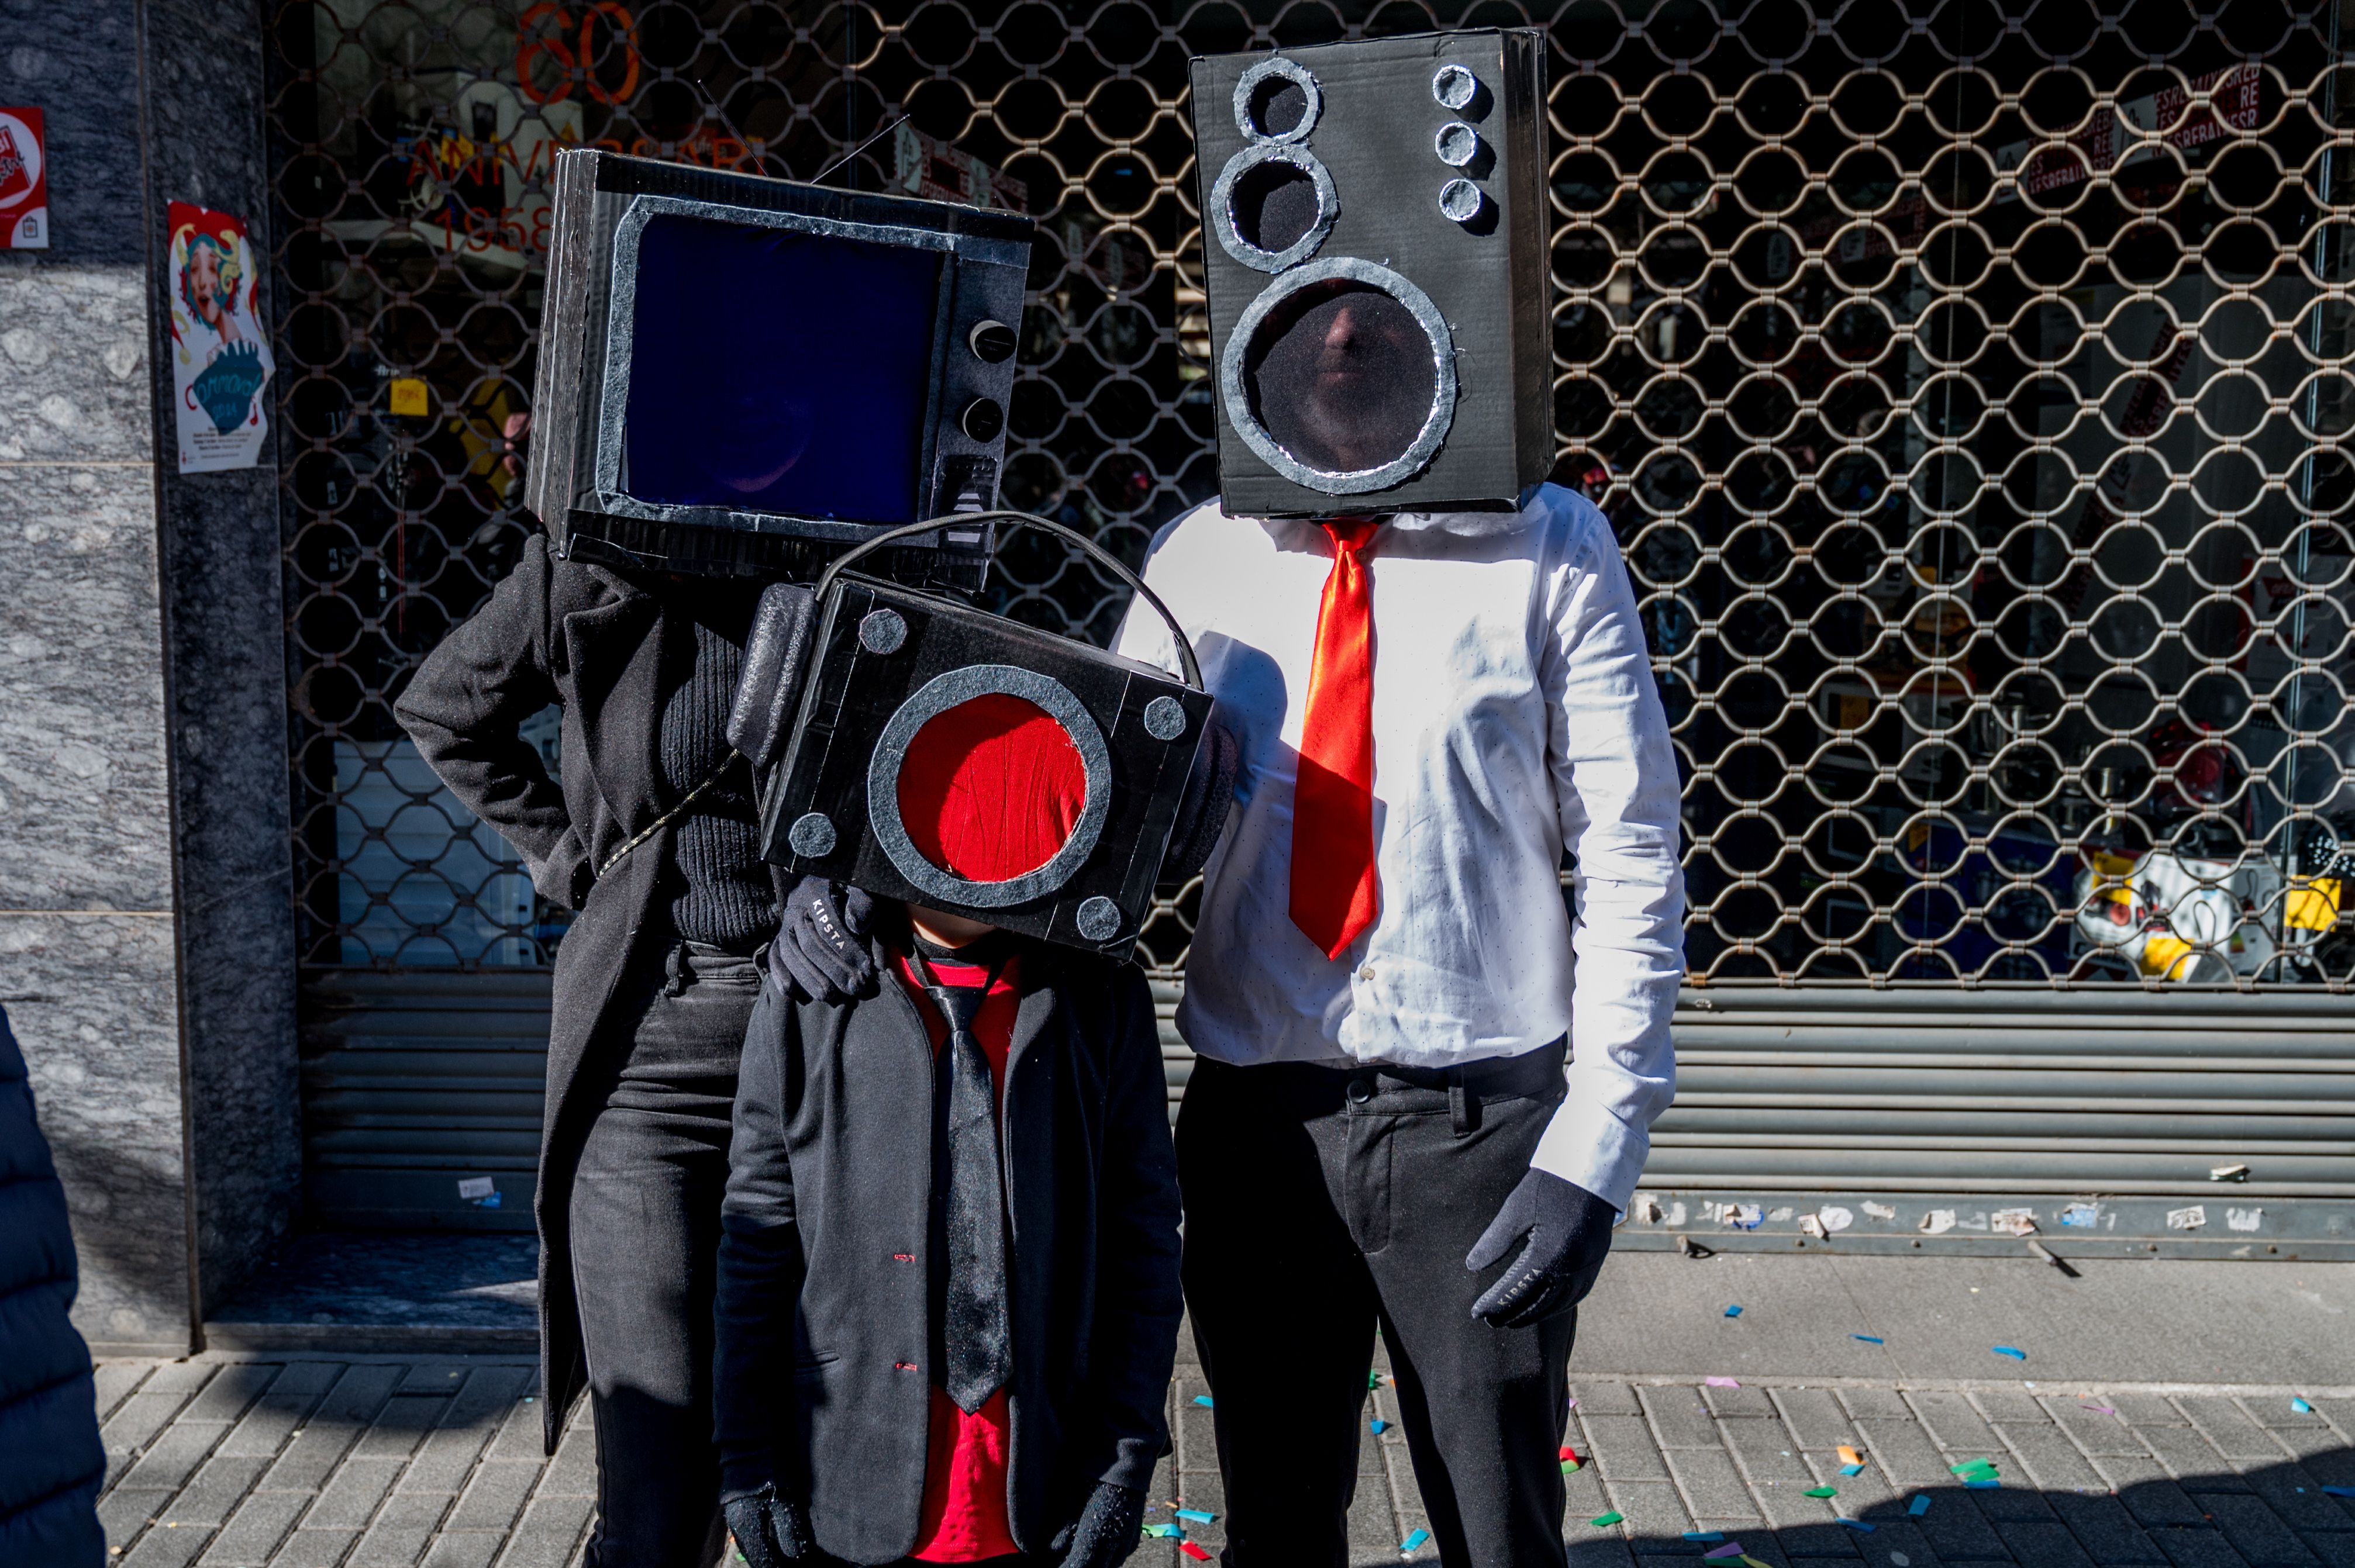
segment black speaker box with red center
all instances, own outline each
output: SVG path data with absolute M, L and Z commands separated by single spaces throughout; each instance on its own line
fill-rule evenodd
M 1482 29 L 1197 58 L 1191 64 L 1222 503 L 1229 514 L 1263 516 L 1509 508 L 1552 467 L 1543 34 L 1536 29 Z
M 1232 782 L 1188 795 L 1188 781 L 1219 748 L 1206 745 L 1213 703 L 1173 621 L 1191 681 L 946 598 L 845 570 L 857 553 L 832 567 L 814 590 L 782 584 L 768 590 L 750 643 L 729 734 L 762 779 L 763 855 L 795 875 L 817 874 L 890 897 L 1121 959 L 1130 954 L 1177 840 L 1190 875 L 1214 842 Z M 1142 591 L 1125 567 L 1061 526 L 1000 512 L 1086 546 Z

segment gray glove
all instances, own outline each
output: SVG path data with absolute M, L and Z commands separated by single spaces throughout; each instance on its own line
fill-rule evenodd
M 1610 1248 L 1615 1212 L 1607 1202 L 1561 1178 L 1535 1168 L 1529 1169 L 1467 1255 L 1465 1267 L 1476 1272 L 1495 1265 L 1526 1237 L 1528 1242 L 1517 1260 L 1474 1305 L 1473 1315 L 1501 1329 L 1520 1329 L 1575 1306 L 1590 1290 Z
M 1144 1496 L 1141 1490 L 1103 1481 L 1096 1486 L 1080 1519 L 1059 1532 L 1050 1543 L 1050 1550 L 1065 1553 L 1060 1568 L 1115 1568 L 1131 1555 L 1140 1544 Z
M 800 999 L 838 1004 L 876 994 L 879 975 L 866 943 L 874 927 L 875 901 L 866 891 L 815 876 L 805 876 L 786 897 L 780 929 L 770 948 L 769 966 L 781 989 Z
M 783 1568 L 783 1564 L 813 1560 L 815 1555 L 807 1524 L 799 1505 L 779 1498 L 773 1482 L 753 1492 L 741 1494 L 723 1499 L 722 1509 L 736 1548 L 734 1557 L 752 1568 Z

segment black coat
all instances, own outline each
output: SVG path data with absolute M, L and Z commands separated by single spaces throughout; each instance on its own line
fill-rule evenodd
M 422 756 L 454 794 L 518 851 L 542 896 L 579 913 L 557 949 L 536 1213 L 540 1234 L 539 1297 L 546 1447 L 553 1453 L 567 1414 L 587 1382 L 567 1229 L 570 1190 L 583 1140 L 602 1102 L 581 1068 L 648 923 L 673 832 L 661 820 L 678 804 L 662 780 L 658 755 L 664 611 L 662 600 L 614 571 L 551 558 L 545 538 L 536 535 L 480 612 L 453 630 L 421 664 L 394 708 Z M 561 704 L 559 789 L 517 726 L 550 704 Z
M 785 1496 L 806 1501 L 818 1545 L 854 1564 L 898 1562 L 920 1528 L 933 1363 L 934 1050 L 914 1001 L 889 972 L 877 998 L 843 1006 L 788 1001 L 768 984 L 749 1029 L 738 1088 L 720 1258 L 716 1391 L 720 1450 L 731 1489 L 773 1475 Z M 1169 1441 L 1164 1407 L 1180 1318 L 1178 1201 L 1159 1045 L 1146 982 L 1135 968 L 1026 945 L 1001 1105 L 1010 1230 L 1009 1519 L 1018 1544 L 1036 1552 L 1077 1515 L 1099 1480 L 1145 1489 Z
M 68 1314 L 77 1290 L 77 1264 L 64 1194 L 36 1119 L 25 1062 L 0 1008 L 0 1568 L 99 1568 L 108 1553 L 94 1506 L 106 1465 L 96 1416 L 91 1360 Z

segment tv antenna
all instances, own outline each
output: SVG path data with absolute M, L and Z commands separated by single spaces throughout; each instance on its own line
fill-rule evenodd
M 886 123 L 840 158 L 812 178 L 811 184 L 819 184 L 830 174 L 848 164 L 861 153 L 910 117 L 909 112 L 904 111 Z

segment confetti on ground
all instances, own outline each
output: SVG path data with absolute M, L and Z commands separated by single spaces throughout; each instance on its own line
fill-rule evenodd
M 1370 1432 L 1376 1435 L 1380 1435 L 1387 1429 L 1389 1424 L 1385 1420 L 1379 1418 L 1369 1419 L 1369 1425 Z
M 1983 1457 L 1950 1467 L 1950 1472 L 1967 1481 L 1978 1478 L 1990 1478 L 1998 1474 L 1998 1467 L 1990 1458 Z
M 1152 1523 L 1143 1526 L 1143 1533 L 1147 1536 L 1161 1539 L 1184 1540 L 1184 1533 L 1181 1528 L 1173 1524 L 1162 1523 Z
M 1916 1495 L 1910 1503 L 1907 1510 L 1909 1517 L 1919 1518 L 1929 1511 L 1933 1499 L 1925 1495 Z
M 1583 1462 L 1572 1446 L 1565 1445 L 1561 1447 L 1559 1454 L 1561 1473 L 1566 1476 L 1581 1469 Z
M 2081 1402 L 2081 1408 L 2095 1413 L 2115 1415 L 2116 1413 L 2114 1407 Z
M 2016 1347 L 2002 1345 L 1991 1346 L 1991 1352 L 2023 1361 L 2029 1358 L 2024 1351 Z
M 1721 1542 L 1724 1539 L 1722 1531 L 1707 1531 L 1683 1532 L 1682 1539 L 1689 1542 Z
M 1725 1308 L 1723 1315 L 1730 1319 L 1737 1319 L 1742 1315 L 1743 1308 L 1738 1304 L 1731 1304 Z
M 1770 1568 L 1770 1565 L 1763 1563 L 1753 1557 L 1744 1554 L 1739 1560 L 1749 1568 Z
M 1590 1520 L 1590 1524 L 1598 1528 L 1606 1528 L 1623 1522 L 1625 1515 L 1615 1510 L 1612 1510 L 1597 1516 Z
M 1993 1478 L 1966 1479 L 1964 1483 L 1966 1489 L 2000 1489 L 1999 1479 Z
M 1840 1467 L 1839 1474 L 1845 1478 L 1853 1477 L 1861 1473 L 1865 1467 L 1860 1462 L 1844 1465 Z
M 1206 1524 L 1214 1522 L 1217 1517 L 1215 1513 L 1199 1510 L 1184 1508 L 1173 1509 L 1175 1517 Z
M 1886 1344 L 1884 1339 L 1878 1336 L 1852 1333 L 1849 1337 L 1854 1340 L 1877 1345 Z
M 1806 1490 L 1803 1495 L 1817 1499 L 1828 1499 L 1838 1495 L 1836 1489 L 1828 1486 L 1819 1486 Z
M 1843 1516 L 1836 1516 L 1838 1523 L 1862 1533 L 1871 1533 L 1878 1528 L 1873 1525 L 1862 1520 Z
M 1576 1408 L 1579 1403 L 1578 1399 L 1574 1396 L 1568 1399 L 1565 1405 L 1565 1410 L 1572 1410 Z
M 1191 1541 L 1180 1540 L 1178 1543 L 1179 1551 L 1189 1557 L 1200 1562 L 1209 1562 L 1213 1560 L 1210 1553 Z
M 2355 1487 L 2332 1486 L 2327 1485 L 2320 1489 L 2328 1495 L 2343 1499 L 2355 1499 Z
M 1721 1560 L 1738 1558 L 1743 1555 L 1741 1543 L 1732 1542 L 1721 1548 L 1703 1553 L 1703 1561 Z
M 1401 1542 L 1401 1552 L 1411 1553 L 1418 1549 L 1431 1539 L 1430 1533 L 1427 1530 L 1416 1529 Z
M 1204 1395 L 1194 1396 L 1192 1403 L 1199 1406 L 1209 1408 L 1213 1407 L 1213 1400 L 1211 1396 Z
M 1714 1388 L 1737 1389 L 1742 1386 L 1734 1378 L 1722 1376 L 1710 1376 L 1705 1379 L 1706 1386 Z
M 2311 1414 L 2314 1408 L 2311 1404 L 2303 1398 L 2294 1396 L 2291 1402 L 2291 1408 L 2293 1412 L 2304 1414 Z
M 1837 1445 L 1836 1452 L 1843 1465 L 1860 1466 L 1863 1462 L 1863 1457 L 1859 1450 L 1851 1445 Z

